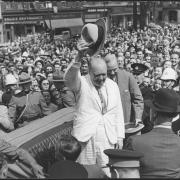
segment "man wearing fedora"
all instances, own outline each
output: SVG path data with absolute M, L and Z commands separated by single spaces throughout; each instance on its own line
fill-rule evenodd
M 53 82 L 57 90 L 57 91 L 52 92 L 52 94 L 54 97 L 55 101 L 59 108 L 59 109 L 63 108 L 76 106 L 75 105 L 76 101 L 75 96 L 72 90 L 68 88 L 65 84 L 64 73 L 60 70 L 56 70 L 53 74 L 53 78 L 52 82 Z
M 144 106 L 143 99 L 141 92 L 137 83 L 135 79 L 132 74 L 122 69 L 120 69 L 119 70 L 116 56 L 113 54 L 110 54 L 106 55 L 104 59 L 105 59 L 107 66 L 108 77 L 113 80 L 117 83 L 119 88 L 122 102 L 123 110 L 124 114 L 125 124 L 127 123 L 134 122 L 134 124 L 138 124 L 138 122 L 141 122 L 142 115 Z
M 51 113 L 50 109 L 48 108 L 46 103 L 41 93 L 39 92 L 32 91 L 31 92 L 30 87 L 32 83 L 30 76 L 26 73 L 23 72 L 19 77 L 19 85 L 21 89 L 21 91 L 13 96 L 9 104 L 8 114 L 9 118 L 10 121 L 14 123 L 15 127 L 15 128 L 23 126 L 29 122 L 37 119 L 47 115 Z
M 178 94 L 174 91 L 166 88 L 163 88 L 158 90 L 155 94 L 154 99 L 149 101 L 149 105 L 151 109 L 155 112 L 154 121 L 154 128 L 149 132 L 140 136 L 132 136 L 128 138 L 125 148 L 130 150 L 134 150 L 143 154 L 143 158 L 140 159 L 140 174 L 142 178 L 180 178 L 180 139 L 172 130 L 172 120 L 180 111 L 180 98 Z
M 79 52 L 74 62 L 71 63 L 67 69 L 65 76 L 66 83 L 69 88 L 73 90 L 76 96 L 77 101 L 75 106 L 76 112 L 74 117 L 72 135 L 77 138 L 80 142 L 82 146 L 82 151 L 77 161 L 82 164 L 89 165 L 96 164 L 103 169 L 107 176 L 110 176 L 109 168 L 105 168 L 108 162 L 108 158 L 103 152 L 104 149 L 111 148 L 122 148 L 123 144 L 123 140 L 125 136 L 123 111 L 119 89 L 116 83 L 107 77 L 107 67 L 105 61 L 101 58 L 95 57 L 103 46 L 105 40 L 106 32 L 106 27 L 104 19 L 100 19 L 94 24 L 87 24 L 83 27 L 81 35 L 81 39 L 78 44 Z M 82 57 L 84 52 L 88 53 L 91 57 L 89 65 L 89 74 L 85 76 L 81 76 L 80 72 L 80 68 L 81 64 L 80 61 Z

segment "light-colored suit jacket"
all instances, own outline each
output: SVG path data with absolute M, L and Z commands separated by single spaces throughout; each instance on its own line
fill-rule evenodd
M 76 113 L 74 119 L 72 135 L 76 137 L 79 141 L 84 142 L 88 141 L 96 132 L 96 129 L 100 121 L 103 121 L 107 137 L 112 144 L 116 143 L 118 138 L 124 138 L 125 134 L 124 123 L 124 119 L 122 106 L 121 99 L 119 91 L 117 84 L 108 78 L 106 80 L 104 85 L 106 89 L 107 95 L 107 111 L 104 115 L 101 113 L 102 107 L 100 99 L 97 91 L 92 83 L 89 75 L 83 76 L 80 75 L 80 63 L 72 63 L 68 68 L 65 74 L 65 78 L 67 86 L 75 92 L 76 96 Z

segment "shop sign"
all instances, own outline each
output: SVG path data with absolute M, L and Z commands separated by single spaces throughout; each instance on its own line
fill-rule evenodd
M 8 22 L 21 21 L 27 21 L 38 20 L 42 20 L 43 18 L 43 16 L 18 16 L 14 17 L 4 17 L 4 20 L 3 18 L 4 22 Z
M 108 9 L 107 8 L 103 8 L 99 9 L 92 8 L 87 10 L 89 12 L 101 12 L 108 11 Z
M 64 13 L 62 14 L 52 15 L 52 19 L 58 19 L 71 18 L 77 18 L 81 17 L 81 13 Z

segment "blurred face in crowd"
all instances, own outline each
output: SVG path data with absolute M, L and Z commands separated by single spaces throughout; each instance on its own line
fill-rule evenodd
M 154 90 L 160 90 L 158 89 L 162 88 L 162 81 L 160 79 L 156 79 L 154 82 Z
M 106 64 L 103 59 L 97 58 L 92 58 L 90 64 L 89 72 L 90 76 L 92 82 L 95 87 L 100 88 L 102 87 L 107 77 L 107 68 Z
M 56 64 L 54 65 L 55 69 L 55 70 L 59 70 L 60 68 L 60 64 Z
M 43 93 L 43 96 L 47 105 L 49 105 L 51 102 L 51 97 L 49 92 L 48 91 L 46 92 L 46 91 L 41 93 Z
M 150 78 L 146 77 L 144 77 L 143 82 L 142 82 L 145 87 L 149 87 L 150 83 Z
M 60 91 L 55 90 L 54 89 L 52 93 L 53 97 L 55 97 L 56 104 L 59 105 L 63 102 L 61 100 L 61 96 L 59 92 Z
M 37 67 L 40 69 L 42 69 L 42 63 L 41 62 L 37 62 L 36 64 L 36 68 Z
M 20 85 L 25 92 L 28 93 L 29 93 L 29 92 L 31 88 L 32 83 L 30 82 L 28 83 L 22 84 Z
M 13 91 L 14 93 L 17 88 L 17 84 L 10 84 L 12 85 L 7 85 L 7 89 L 11 89 L 12 93 Z
M 50 82 L 51 81 L 53 80 L 53 73 L 48 73 L 47 78 Z
M 81 75 L 85 75 L 88 74 L 88 63 L 82 63 L 81 65 L 80 72 L 81 70 Z
M 166 88 L 171 89 L 173 88 L 175 82 L 172 80 L 162 80 L 162 88 Z
M 35 78 L 32 82 L 32 89 L 36 91 L 40 90 L 39 89 L 39 85 L 36 79 Z
M 162 74 L 162 68 L 160 67 L 156 67 L 154 72 L 154 76 L 158 78 L 160 78 Z
M 132 48 L 131 46 L 130 51 L 131 54 L 135 52 L 135 48 L 133 46 Z
M 48 66 L 46 69 L 47 74 L 48 73 L 53 72 L 53 70 L 51 66 Z
M 164 58 L 165 61 L 170 61 L 170 56 L 169 55 L 165 55 Z
M 15 67 L 14 66 L 10 66 L 9 69 L 12 73 L 13 72 L 15 71 Z
M 178 54 L 172 54 L 171 57 L 171 61 L 173 66 L 176 66 L 179 62 L 179 58 Z
M 137 58 L 141 60 L 142 60 L 143 56 L 143 52 L 142 51 L 138 51 L 137 54 Z
M 67 62 L 64 60 L 62 60 L 61 63 L 61 67 L 62 69 L 66 69 L 67 67 Z
M 125 57 L 121 56 L 117 58 L 118 66 L 121 70 L 122 69 L 124 68 L 124 58 Z
M 128 51 L 126 51 L 125 55 L 126 56 L 124 57 L 129 59 L 130 57 L 130 52 Z
M 41 86 L 43 90 L 49 90 L 49 81 L 45 79 L 45 80 L 42 81 Z
M 1 70 L 2 75 L 6 75 L 8 71 L 7 70 L 5 67 L 2 67 Z
M 164 69 L 167 68 L 171 68 L 172 66 L 172 62 L 170 61 L 165 61 L 164 66 L 163 65 Z
M 150 56 L 146 56 L 145 60 L 146 58 L 146 62 L 151 62 L 151 57 Z
M 135 56 L 131 56 L 130 59 L 129 63 L 131 64 L 136 63 L 136 61 Z

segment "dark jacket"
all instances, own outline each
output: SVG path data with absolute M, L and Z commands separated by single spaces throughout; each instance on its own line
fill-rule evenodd
M 145 156 L 140 159 L 140 167 L 141 165 L 140 172 L 141 178 L 180 178 L 180 138 L 170 129 L 160 127 L 156 127 L 158 128 L 155 128 L 151 131 L 145 134 L 137 136 L 132 136 L 127 140 L 127 144 L 125 146 L 126 149 L 134 150 L 143 154 Z
M 28 96 L 28 104 L 26 109 L 21 118 L 24 121 L 29 121 L 40 118 L 47 115 L 51 113 L 51 112 L 46 103 L 44 99 L 44 98 L 40 92 L 30 92 Z M 16 121 L 25 107 L 27 98 L 26 94 L 23 91 L 13 96 L 9 104 L 8 114 L 9 118 L 10 121 L 15 122 L 17 122 Z
M 135 79 L 132 74 L 124 70 L 120 70 L 120 68 L 117 73 L 117 80 L 118 86 L 120 90 L 121 99 L 123 108 L 125 123 L 132 121 L 134 121 L 134 119 L 141 119 L 142 117 L 143 110 L 144 106 L 143 99 L 142 95 L 136 80 Z

